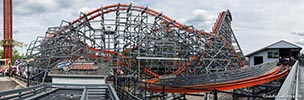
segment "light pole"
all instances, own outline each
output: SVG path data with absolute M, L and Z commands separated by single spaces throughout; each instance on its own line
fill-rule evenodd
M 28 59 L 27 60 L 27 73 L 26 71 L 27 77 L 27 87 L 29 87 L 30 73 L 29 68 L 29 64 L 32 60 L 33 61 L 35 60 L 32 58 Z
M 27 62 L 27 73 L 26 71 L 27 77 L 27 87 L 29 87 L 29 62 Z

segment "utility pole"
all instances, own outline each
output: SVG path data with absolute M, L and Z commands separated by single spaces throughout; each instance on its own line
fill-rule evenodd
M 28 88 L 30 84 L 29 79 L 30 81 L 30 77 L 29 64 L 29 60 L 27 63 L 27 69 L 26 73 L 27 77 L 27 86 Z
M 26 60 L 27 66 L 27 72 L 26 70 L 27 78 L 27 87 L 31 86 L 30 85 L 30 75 L 31 73 L 29 68 L 30 66 L 30 62 L 34 61 L 36 59 L 30 58 Z

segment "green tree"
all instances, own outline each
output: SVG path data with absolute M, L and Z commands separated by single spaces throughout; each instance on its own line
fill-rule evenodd
M 14 62 L 18 59 L 20 59 L 25 58 L 24 54 L 20 54 L 15 48 L 13 51 L 13 57 L 12 60 L 14 65 Z M 1 50 L 0 51 L 0 55 L 3 60 L 3 52 L 5 51 Z
M 4 52 L 1 48 L 0 52 L 0 56 L 2 60 L 3 58 L 3 52 Z

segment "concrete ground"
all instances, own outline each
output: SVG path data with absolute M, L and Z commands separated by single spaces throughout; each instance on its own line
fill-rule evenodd
M 5 91 L 15 89 L 21 88 L 22 87 L 15 82 L 10 79 L 11 78 L 5 77 L 0 77 L 0 85 L 1 83 L 0 87 L 0 91 Z

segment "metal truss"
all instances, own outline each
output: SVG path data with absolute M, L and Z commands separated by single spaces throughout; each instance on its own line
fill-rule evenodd
M 196 29 L 192 26 L 187 26 L 176 21 L 163 14 L 149 8 L 130 4 L 113 4 L 115 5 L 104 6 L 87 13 L 81 13 L 78 19 L 71 22 L 66 21 L 62 21 L 61 25 L 57 27 L 49 27 L 44 37 L 39 37 L 31 43 L 27 51 L 27 57 L 36 59 L 31 64 L 35 67 L 39 67 L 43 69 L 53 69 L 58 63 L 66 60 L 70 60 L 74 61 L 81 58 L 91 62 L 95 62 L 99 64 L 100 69 L 107 70 L 104 74 L 109 74 L 109 70 L 113 70 L 115 76 L 120 79 L 115 85 L 121 85 L 130 88 L 134 95 L 139 87 L 136 82 L 148 79 L 169 77 L 173 75 L 178 75 L 184 77 L 191 77 L 194 75 L 204 75 L 210 73 L 220 72 L 239 69 L 244 65 L 244 57 L 236 38 L 231 28 L 231 24 L 232 18 L 229 10 L 221 12 L 213 28 L 211 33 Z M 130 85 L 121 84 L 126 82 Z
M 27 53 L 28 58 L 35 58 L 34 66 L 37 66 L 50 69 L 55 66 L 58 62 L 68 59 L 75 59 L 82 57 L 88 60 L 103 62 L 112 62 L 107 64 L 101 63 L 109 67 L 118 67 L 124 75 L 132 74 L 138 67 L 148 73 L 158 77 L 162 75 L 177 74 L 181 74 L 185 75 L 224 71 L 241 68 L 242 64 L 242 59 L 241 50 L 237 44 L 237 49 L 231 44 L 236 41 L 230 25 L 232 19 L 229 11 L 225 11 L 221 13 L 214 27 L 213 32 L 209 33 L 198 30 L 191 26 L 186 26 L 177 22 L 162 14 L 146 7 L 122 4 L 117 4 L 115 5 L 105 6 L 88 13 L 81 13 L 79 19 L 72 22 L 63 21 L 59 27 L 53 27 L 49 28 L 44 37 L 39 37 L 33 42 L 29 46 Z

